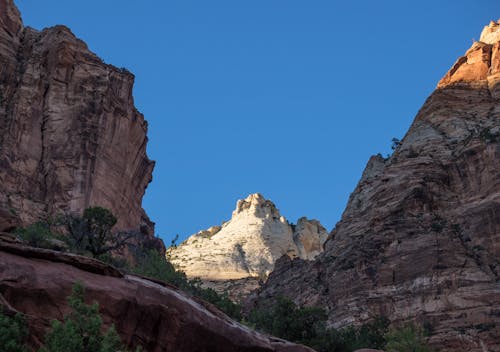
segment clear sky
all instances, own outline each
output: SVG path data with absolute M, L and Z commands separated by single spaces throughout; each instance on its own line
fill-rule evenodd
M 500 2 L 496 0 L 343 1 L 287 0 L 142 0 L 96 0 L 74 1 L 50 0 L 16 0 L 25 24 L 38 29 L 64 23 L 106 62 L 128 69 L 136 75 L 135 104 L 149 122 L 149 157 L 157 161 L 153 181 L 148 188 L 143 205 L 156 225 L 156 232 L 168 243 L 176 233 L 182 239 L 195 232 L 229 219 L 237 199 L 258 191 L 274 202 L 288 220 L 294 222 L 301 216 L 319 219 L 330 231 L 339 219 L 370 155 L 390 152 L 391 137 L 403 137 L 417 112 L 438 81 L 479 35 L 484 25 L 500 16 Z

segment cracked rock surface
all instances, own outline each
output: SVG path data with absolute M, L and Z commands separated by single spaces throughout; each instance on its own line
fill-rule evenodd
M 39 31 L 23 26 L 19 12 L 11 0 L 0 0 L 0 232 L 68 212 L 81 213 L 86 207 L 98 205 L 110 209 L 118 219 L 117 230 L 141 229 L 145 233 L 152 235 L 153 225 L 140 205 L 155 164 L 146 156 L 147 122 L 134 106 L 132 92 L 134 77 L 130 72 L 105 63 L 89 50 L 84 42 L 80 40 L 65 26 L 57 26 Z
M 265 285 L 247 301 L 248 306 L 265 305 L 279 295 L 290 297 L 298 304 L 320 306 L 328 308 L 329 323 L 337 328 L 366 322 L 378 315 L 387 316 L 394 324 L 413 320 L 432 329 L 430 343 L 442 351 L 496 351 L 500 350 L 500 125 L 500 24 L 493 22 L 483 30 L 480 41 L 475 43 L 444 77 L 420 110 L 409 130 L 392 156 L 387 159 L 377 156 L 371 158 L 357 186 L 351 195 L 345 212 L 325 244 L 325 250 L 312 262 L 284 257 L 279 260 Z

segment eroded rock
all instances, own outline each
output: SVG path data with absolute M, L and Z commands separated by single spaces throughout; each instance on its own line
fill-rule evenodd
M 264 280 L 274 267 L 274 263 L 283 255 L 308 259 L 312 259 L 323 250 L 323 244 L 327 237 L 327 230 L 316 220 L 309 220 L 305 217 L 300 219 L 296 225 L 289 224 L 272 202 L 257 193 L 238 201 L 230 221 L 225 222 L 222 226 L 217 226 L 193 235 L 177 247 L 171 247 L 167 252 L 168 259 L 191 278 L 197 277 L 203 280 L 207 286 L 213 288 L 219 292 L 229 292 L 232 298 L 239 300 L 257 287 L 259 280 Z
M 500 350 L 500 287 L 499 283 L 500 261 L 500 117 L 499 72 L 500 48 L 498 23 L 494 23 L 485 29 L 481 37 L 439 82 L 437 90 L 427 99 L 400 145 L 390 158 L 372 157 L 361 179 L 350 198 L 345 212 L 325 244 L 325 250 L 313 262 L 297 259 L 279 260 L 266 285 L 248 302 L 248 306 L 265 305 L 279 295 L 290 297 L 299 305 L 315 305 L 327 308 L 331 325 L 338 328 L 370 321 L 376 315 L 386 316 L 395 324 L 414 321 L 432 328 L 430 343 L 441 351 L 471 351 L 476 352 Z
M 73 283 L 80 282 L 85 286 L 87 302 L 98 302 L 105 326 L 113 324 L 124 342 L 130 347 L 142 346 L 145 351 L 151 352 L 168 351 L 186 352 L 207 351 L 229 352 L 238 351 L 259 351 L 314 352 L 310 348 L 258 333 L 230 319 L 213 306 L 201 300 L 189 296 L 176 288 L 165 283 L 151 281 L 145 278 L 121 274 L 111 267 L 89 258 L 52 251 L 32 248 L 6 242 L 0 239 L 0 306 L 10 312 L 21 312 L 26 318 L 30 329 L 29 342 L 31 347 L 37 349 L 42 343 L 52 319 L 62 319 L 69 311 L 66 297 L 70 295 Z
M 74 36 L 67 27 L 57 26 L 39 31 L 23 26 L 19 13 L 12 0 L 0 0 L 0 231 L 30 224 L 38 220 L 57 216 L 64 212 L 81 213 L 86 207 L 99 205 L 109 209 L 118 217 L 117 230 L 141 230 L 149 236 L 153 234 L 153 225 L 141 207 L 142 197 L 151 178 L 154 163 L 146 156 L 147 122 L 134 106 L 132 91 L 134 76 L 126 70 L 106 64 L 87 48 L 86 44 Z

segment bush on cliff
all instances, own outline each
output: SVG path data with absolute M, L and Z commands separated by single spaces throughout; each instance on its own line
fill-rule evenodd
M 134 232 L 126 233 L 113 233 L 112 229 L 117 222 L 116 218 L 111 211 L 105 208 L 97 207 L 86 208 L 82 216 L 71 214 L 63 216 L 61 220 L 66 229 L 67 234 L 66 239 L 71 251 L 78 253 L 84 254 L 88 253 L 97 258 L 107 254 L 114 250 L 119 249 L 126 245 L 130 239 L 136 236 Z
M 24 342 L 27 336 L 28 332 L 26 325 L 22 318 L 19 314 L 13 317 L 8 316 L 4 313 L 2 308 L 0 306 L 0 351 L 5 352 L 25 352 Z
M 389 321 L 381 317 L 377 318 L 371 323 L 365 324 L 359 327 L 351 327 L 340 330 L 326 327 L 327 315 L 325 309 L 310 307 L 299 307 L 292 301 L 286 298 L 281 297 L 276 300 L 274 305 L 265 309 L 256 309 L 250 312 L 248 319 L 248 324 L 259 330 L 288 340 L 310 346 L 319 352 L 350 352 L 363 348 L 371 348 L 382 349 L 386 343 L 385 335 L 388 330 Z
M 51 231 L 49 223 L 43 221 L 39 221 L 24 228 L 25 227 L 18 228 L 15 233 L 16 233 L 17 237 L 31 246 L 41 248 L 52 248 L 53 246 L 52 241 L 58 237 Z
M 425 341 L 425 335 L 424 331 L 420 328 L 412 324 L 410 324 L 397 328 L 391 329 L 386 336 L 387 343 L 384 349 L 388 352 L 431 352 Z
M 157 250 L 142 250 L 136 249 L 135 256 L 136 266 L 130 266 L 130 272 L 140 275 L 164 281 L 169 283 L 194 296 L 213 304 L 231 317 L 238 320 L 241 318 L 241 307 L 230 300 L 227 295 L 220 295 L 212 289 L 208 288 L 202 288 L 200 280 L 189 280 L 183 272 L 175 269 L 173 265 Z
M 283 297 L 279 297 L 274 305 L 268 309 L 253 310 L 250 314 L 248 318 L 249 323 L 257 329 L 290 341 L 299 342 L 307 344 L 320 335 L 326 330 L 326 312 L 319 308 L 297 307 L 293 301 Z
M 180 288 L 186 285 L 187 281 L 185 274 L 179 271 L 175 270 L 174 266 L 158 251 L 153 249 L 147 249 L 138 253 L 136 252 L 135 257 L 136 265 L 131 265 L 131 272 L 140 275 L 164 281 Z
M 86 304 L 84 300 L 84 289 L 82 285 L 77 283 L 73 287 L 72 293 L 68 298 L 68 302 L 72 310 L 70 314 L 66 316 L 63 322 L 55 320 L 52 323 L 52 329 L 46 336 L 45 345 L 39 352 L 108 352 L 125 351 L 117 334 L 113 326 L 103 333 L 102 330 L 102 319 L 99 313 L 97 303 L 90 305 Z
M 350 350 L 355 350 L 364 348 L 383 349 L 386 343 L 386 335 L 389 329 L 390 321 L 384 317 L 376 317 L 372 322 L 364 324 L 358 327 L 351 326 L 341 330 L 340 333 L 347 349 Z
M 186 284 L 180 288 L 181 289 L 214 305 L 225 313 L 232 318 L 236 320 L 241 320 L 241 306 L 235 303 L 230 299 L 226 293 L 222 294 L 223 295 L 219 294 L 214 290 L 210 288 L 206 288 L 202 287 L 202 282 L 198 279 L 188 280 Z

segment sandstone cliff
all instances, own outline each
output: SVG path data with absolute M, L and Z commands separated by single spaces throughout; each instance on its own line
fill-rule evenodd
M 152 352 L 169 351 L 186 352 L 209 351 L 228 352 L 239 351 L 314 352 L 309 348 L 258 333 L 230 319 L 217 309 L 204 301 L 188 296 L 174 287 L 164 283 L 140 277 L 122 274 L 111 267 L 89 258 L 47 250 L 33 248 L 10 242 L 0 236 L 0 307 L 6 312 L 23 314 L 27 321 L 30 330 L 29 339 L 30 347 L 36 350 L 43 341 L 52 319 L 62 319 L 69 311 L 66 298 L 71 292 L 72 285 L 78 281 L 84 285 L 88 302 L 98 302 L 105 326 L 113 324 L 124 342 L 130 347 L 142 346 L 145 351 Z
M 81 213 L 86 207 L 97 205 L 109 208 L 118 218 L 117 230 L 142 229 L 144 233 L 152 234 L 153 226 L 141 206 L 142 197 L 151 178 L 154 164 L 146 155 L 147 123 L 134 106 L 132 91 L 134 77 L 130 72 L 106 64 L 88 49 L 85 43 L 74 36 L 68 28 L 59 26 L 38 31 L 23 26 L 19 13 L 12 0 L 0 0 L 0 231 L 27 224 L 65 212 Z
M 250 291 L 258 286 L 258 281 L 266 278 L 269 273 L 273 270 L 275 261 L 283 255 L 287 255 L 292 258 L 297 257 L 310 260 L 322 251 L 324 243 L 327 237 L 327 231 L 317 220 L 299 219 L 296 225 L 291 225 L 279 212 L 273 203 L 259 194 L 251 194 L 246 199 L 238 201 L 230 221 L 225 222 L 222 226 L 215 226 L 193 235 L 180 245 L 176 247 L 171 247 L 167 252 L 168 259 L 191 278 L 197 277 L 201 279 L 209 286 L 220 292 L 228 291 L 233 298 L 239 300 Z
M 442 351 L 500 351 L 500 287 L 499 283 L 500 233 L 500 24 L 493 21 L 483 32 L 481 37 L 439 82 L 438 87 L 422 107 L 401 144 L 390 158 L 372 157 L 350 199 L 341 219 L 325 244 L 325 251 L 311 262 L 283 257 L 276 264 L 276 268 L 265 285 L 248 305 L 265 305 L 271 298 L 281 295 L 290 297 L 300 304 L 324 306 L 329 310 L 329 322 L 336 327 L 362 323 L 378 315 L 385 315 L 394 323 L 415 320 L 432 330 L 430 342 Z

